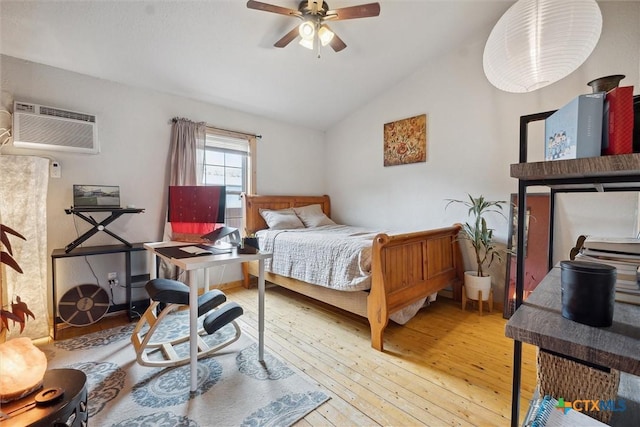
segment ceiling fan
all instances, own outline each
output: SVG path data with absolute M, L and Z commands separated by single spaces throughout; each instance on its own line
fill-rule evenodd
M 295 27 L 273 45 L 282 49 L 300 35 L 300 45 L 312 50 L 317 45 L 325 46 L 329 44 L 336 53 L 347 47 L 343 40 L 338 37 L 325 22 L 332 21 L 362 18 L 378 16 L 380 12 L 380 6 L 378 2 L 330 10 L 328 5 L 325 1 L 311 0 L 303 0 L 299 3 L 298 10 L 291 9 L 252 0 L 248 0 L 247 8 L 295 17 L 303 21 L 300 25 Z

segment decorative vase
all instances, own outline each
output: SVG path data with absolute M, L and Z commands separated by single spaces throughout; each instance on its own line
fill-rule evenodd
M 478 300 L 478 291 L 482 291 L 482 301 L 488 301 L 490 295 L 491 287 L 491 276 L 486 276 L 478 277 L 476 271 L 466 271 L 464 274 L 464 281 L 465 293 L 467 298 L 473 300 Z
M 607 92 L 612 89 L 618 87 L 620 81 L 626 77 L 625 75 L 609 75 L 611 76 L 606 76 L 595 79 L 587 83 L 587 85 L 592 87 L 593 93 L 600 92 Z

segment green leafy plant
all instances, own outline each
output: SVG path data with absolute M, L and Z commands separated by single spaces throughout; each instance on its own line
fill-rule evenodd
M 11 312 L 0 307 L 0 330 L 9 328 L 8 321 L 11 320 L 20 324 L 20 333 L 24 330 L 25 323 L 29 316 L 35 319 L 34 315 L 29 309 L 26 303 L 16 294 L 16 302 L 11 304 Z M 0 264 L 4 264 L 10 267 L 19 273 L 23 273 L 22 269 L 13 257 L 13 252 L 9 238 L 9 234 L 22 239 L 27 240 L 24 236 L 7 226 L 0 224 Z
M 475 253 L 477 268 L 477 276 L 481 277 L 485 275 L 484 270 L 489 268 L 494 261 L 503 259 L 499 250 L 493 241 L 493 229 L 487 227 L 485 215 L 489 213 L 496 213 L 507 219 L 502 210 L 507 201 L 490 201 L 485 199 L 484 196 L 474 197 L 468 194 L 468 200 L 447 199 L 448 202 L 445 208 L 454 203 L 465 205 L 468 209 L 468 214 L 472 221 L 464 223 L 461 231 L 460 238 L 470 241 Z

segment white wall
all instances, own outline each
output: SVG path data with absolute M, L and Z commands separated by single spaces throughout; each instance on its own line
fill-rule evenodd
M 10 146 L 3 148 L 2 154 L 38 155 L 53 158 L 61 164 L 62 178 L 49 180 L 48 207 L 48 254 L 55 248 L 63 248 L 90 227 L 87 223 L 63 212 L 72 204 L 72 184 L 108 184 L 121 186 L 122 205 L 133 204 L 146 210 L 143 214 L 124 215 L 107 228 L 131 242 L 155 241 L 161 239 L 167 183 L 166 174 L 170 136 L 170 118 L 180 116 L 228 129 L 259 134 L 257 161 L 258 193 L 321 194 L 325 193 L 323 164 L 317 160 L 324 157 L 324 133 L 280 123 L 255 116 L 188 99 L 135 88 L 2 55 L 0 65 L 3 99 L 10 98 L 97 115 L 101 152 L 97 155 L 88 155 L 20 149 Z M 58 296 L 70 288 L 82 283 L 97 283 L 90 268 L 81 257 L 58 261 Z M 120 283 L 124 283 L 124 263 L 122 254 L 87 258 L 101 285 L 106 286 L 107 272 L 118 272 Z M 104 233 L 98 233 L 85 242 L 85 246 L 120 243 Z M 134 274 L 142 272 L 147 266 L 143 252 L 134 255 Z M 228 269 L 224 281 L 240 279 L 239 269 Z M 124 289 L 115 289 L 115 303 L 124 303 Z M 145 294 L 134 292 L 134 299 Z M 98 213 L 96 219 L 103 219 Z
M 466 212 L 453 206 L 445 211 L 446 198 L 464 198 L 466 192 L 496 200 L 509 200 L 509 194 L 517 191 L 517 180 L 510 178 L 509 165 L 518 162 L 520 116 L 559 108 L 579 94 L 592 92 L 586 83 L 595 78 L 612 74 L 626 74 L 621 85 L 634 85 L 634 93 L 640 93 L 640 77 L 637 65 L 640 57 L 640 2 L 608 2 L 600 4 L 603 15 L 603 33 L 594 53 L 579 69 L 561 81 L 530 94 L 511 94 L 497 90 L 486 80 L 482 68 L 482 54 L 490 29 L 459 49 L 425 66 L 348 117 L 326 134 L 327 153 L 326 170 L 328 194 L 332 195 L 332 210 L 338 221 L 394 229 L 419 229 L 439 227 L 466 220 Z M 578 234 L 593 231 L 605 233 L 603 224 L 610 226 L 609 234 L 628 235 L 636 230 L 637 194 L 619 193 L 593 198 L 583 195 L 562 196 L 558 207 L 560 232 L 557 236 L 554 256 L 565 259 Z M 387 167 L 383 167 L 383 124 L 423 113 L 427 114 L 428 159 L 426 163 Z M 530 142 L 529 162 L 543 160 L 544 137 L 536 144 Z M 492 223 L 499 241 L 506 242 L 508 222 L 497 217 Z M 497 271 L 502 274 L 493 281 L 499 288 L 504 285 L 504 272 Z

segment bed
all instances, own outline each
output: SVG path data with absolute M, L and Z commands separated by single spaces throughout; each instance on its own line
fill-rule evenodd
M 371 332 L 371 346 L 379 351 L 383 351 L 383 335 L 390 316 L 445 288 L 451 287 L 453 300 L 460 300 L 463 274 L 463 266 L 457 236 L 462 226 L 457 224 L 450 227 L 400 234 L 379 233 L 373 236 L 371 250 L 370 289 L 348 292 L 315 285 L 283 275 L 265 271 L 265 280 L 368 319 Z M 319 204 L 325 215 L 330 218 L 331 209 L 329 196 L 279 196 L 242 194 L 243 218 L 243 233 L 248 236 L 269 228 L 260 213 L 261 210 L 278 210 L 303 207 Z M 257 262 L 243 264 L 244 287 L 249 287 L 251 276 L 258 276 Z

